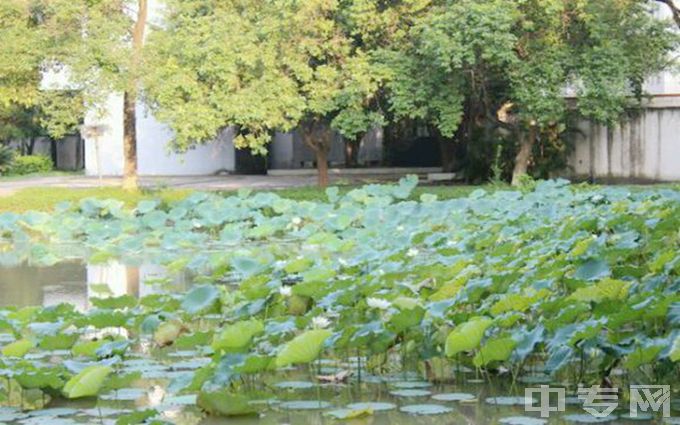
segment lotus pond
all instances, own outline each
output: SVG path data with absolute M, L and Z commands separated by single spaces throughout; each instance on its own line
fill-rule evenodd
M 593 422 L 628 423 L 628 384 L 675 384 L 680 374 L 680 194 L 668 188 L 634 192 L 622 187 L 591 188 L 570 185 L 565 181 L 546 181 L 524 191 L 475 192 L 466 198 L 442 201 L 431 195 L 407 201 L 417 181 L 409 177 L 394 185 L 369 185 L 342 195 L 330 187 L 327 202 L 291 201 L 272 193 L 241 192 L 236 196 L 196 193 L 176 203 L 144 200 L 131 210 L 116 201 L 91 199 L 59 206 L 53 213 L 0 214 L 0 424 L 150 423 L 203 424 L 525 424 Z M 601 421 L 584 413 L 575 394 L 579 384 L 621 387 L 620 408 Z M 542 384 L 567 389 L 567 411 L 544 419 L 524 409 L 524 389 Z M 677 419 L 643 415 L 634 423 L 676 423 Z M 680 416 L 677 387 L 672 392 L 672 416 Z

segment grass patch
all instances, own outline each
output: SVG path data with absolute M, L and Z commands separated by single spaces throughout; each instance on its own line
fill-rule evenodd
M 53 171 L 36 173 L 22 174 L 10 174 L 0 175 L 0 182 L 7 181 L 28 180 L 46 177 L 52 177 L 75 176 L 80 176 L 84 175 L 83 171 L 63 171 L 55 170 Z
M 417 200 L 423 194 L 432 194 L 437 195 L 438 199 L 442 200 L 466 197 L 475 190 L 480 189 L 491 191 L 510 188 L 510 186 L 478 185 L 456 185 L 446 186 L 442 185 L 434 186 L 428 186 L 422 185 L 415 188 L 411 194 L 410 199 Z M 327 200 L 325 190 L 313 186 L 294 188 L 271 190 L 283 197 L 298 201 L 322 201 Z M 360 187 L 360 185 L 339 185 L 340 194 L 344 194 L 355 188 Z
M 0 212 L 22 212 L 34 210 L 39 211 L 50 211 L 58 204 L 68 201 L 76 203 L 86 198 L 115 199 L 121 201 L 128 207 L 132 208 L 141 200 L 158 198 L 166 202 L 170 202 L 182 199 L 189 195 L 193 191 L 186 189 L 172 189 L 128 191 L 118 187 L 81 188 L 76 189 L 55 187 L 29 188 L 21 189 L 9 196 L 0 197 Z
M 68 201 L 76 203 L 85 198 L 116 199 L 122 201 L 127 207 L 132 208 L 140 201 L 144 199 L 159 199 L 166 203 L 180 200 L 197 190 L 168 188 L 156 189 L 147 189 L 131 192 L 115 187 L 84 188 L 34 187 L 19 190 L 11 195 L 4 197 L 0 197 L 0 212 L 50 211 L 61 202 Z M 475 190 L 482 189 L 492 192 L 498 190 L 510 190 L 511 186 L 486 184 L 486 185 L 417 186 L 411 194 L 411 199 L 418 200 L 422 194 L 432 194 L 437 195 L 438 199 L 443 200 L 466 197 Z M 273 190 L 265 190 L 274 192 L 283 197 L 298 201 L 326 201 L 325 190 L 314 186 Z M 650 189 L 680 189 L 678 184 L 660 184 L 658 185 L 626 185 L 631 191 Z M 341 195 L 359 186 L 354 185 L 339 186 Z M 589 190 L 597 188 L 598 186 L 582 184 L 573 187 Z M 220 191 L 226 196 L 234 194 L 237 191 Z
M 6 197 L 0 197 L 0 212 L 47 211 L 53 210 L 55 206 L 62 202 L 68 201 L 76 203 L 85 198 L 116 199 L 123 202 L 127 207 L 132 208 L 140 201 L 144 199 L 160 199 L 167 203 L 183 199 L 196 190 L 188 189 L 177 189 L 167 188 L 151 190 L 147 189 L 132 192 L 124 190 L 118 187 L 76 188 L 47 187 L 42 188 L 35 187 L 21 189 Z M 422 194 L 429 193 L 437 195 L 439 199 L 450 199 L 468 196 L 472 191 L 481 188 L 494 191 L 497 187 L 491 186 L 478 186 L 459 185 L 455 186 L 425 186 L 417 187 L 412 194 L 412 199 L 418 199 Z M 324 189 L 312 186 L 306 187 L 272 190 L 279 195 L 286 198 L 299 201 L 322 201 L 327 199 Z M 358 186 L 340 186 L 341 193 L 345 193 Z M 224 191 L 219 193 L 230 195 L 237 192 Z

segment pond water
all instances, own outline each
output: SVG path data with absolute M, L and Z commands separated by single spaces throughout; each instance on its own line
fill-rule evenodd
M 48 404 L 45 395 L 23 390 L 20 395 L 19 407 L 14 403 L 0 403 L 0 424 L 59 424 L 92 423 L 114 424 L 119 416 L 150 408 L 157 410 L 166 422 L 180 424 L 238 424 L 249 425 L 346 423 L 359 425 L 418 424 L 518 424 L 535 425 L 545 423 L 564 424 L 590 420 L 578 404 L 576 397 L 570 397 L 564 417 L 545 421 L 534 413 L 527 413 L 523 405 L 525 384 L 512 385 L 509 375 L 497 377 L 484 377 L 466 368 L 453 371 L 453 383 L 439 384 L 422 381 L 419 373 L 399 372 L 375 376 L 360 370 L 356 358 L 349 358 L 344 362 L 322 361 L 309 369 L 292 369 L 267 376 L 264 383 L 250 396 L 251 402 L 265 407 L 258 415 L 229 418 L 206 416 L 195 406 L 196 395 L 173 395 L 168 388 L 210 362 L 209 353 L 184 348 L 158 350 L 135 351 L 117 368 L 120 374 L 141 374 L 127 387 L 103 395 L 98 399 L 69 401 L 58 398 Z M 93 298 L 127 295 L 138 297 L 170 291 L 181 293 L 190 288 L 195 278 L 195 273 L 169 273 L 165 267 L 147 264 L 130 266 L 117 262 L 96 265 L 73 260 L 42 268 L 25 264 L 0 268 L 0 307 L 53 306 L 68 302 L 83 312 L 91 308 Z M 69 352 L 55 350 L 27 356 L 32 361 L 50 363 L 69 361 Z M 351 373 L 349 378 L 340 382 L 319 384 L 318 374 L 328 377 L 347 372 Z M 606 423 L 618 424 L 640 423 L 625 419 L 625 408 L 618 413 L 624 416 Z M 0 388 L 10 393 L 10 400 L 18 394 L 0 380 Z M 536 373 L 536 384 L 551 382 L 544 374 Z M 341 419 L 347 414 L 359 417 Z
M 192 281 L 190 273 L 169 273 L 165 267 L 150 264 L 134 265 L 127 265 L 120 262 L 110 262 L 106 264 L 90 264 L 77 260 L 58 263 L 49 267 L 25 264 L 9 267 L 0 267 L 0 307 L 53 306 L 62 303 L 71 303 L 83 312 L 91 306 L 90 299 L 94 297 L 130 295 L 137 297 L 142 297 L 159 291 L 159 283 L 164 283 L 163 290 L 170 288 L 174 291 L 181 292 L 187 289 Z
M 85 200 L 76 206 L 66 204 L 50 214 L 0 215 L 0 425 L 145 424 L 351 424 L 536 425 L 546 423 L 536 412 L 525 412 L 525 388 L 546 384 L 564 389 L 569 398 L 565 411 L 551 415 L 549 423 L 680 423 L 679 388 L 672 388 L 670 422 L 657 415 L 627 419 L 630 384 L 675 384 L 680 360 L 680 192 L 634 193 L 618 189 L 582 190 L 563 181 L 539 182 L 532 191 L 475 192 L 466 199 L 441 201 L 424 194 L 419 201 L 406 200 L 418 180 L 410 177 L 393 186 L 369 186 L 342 194 L 330 188 L 327 202 L 291 201 L 273 194 L 195 195 L 171 205 L 145 200 L 129 211 L 115 201 Z M 618 386 L 620 403 L 610 418 L 598 419 L 586 413 L 575 396 L 577 384 Z

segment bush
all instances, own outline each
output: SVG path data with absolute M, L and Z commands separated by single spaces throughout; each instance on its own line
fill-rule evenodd
M 13 159 L 14 161 L 9 170 L 9 174 L 20 175 L 48 172 L 53 169 L 53 164 L 51 158 L 41 155 L 28 155 L 24 156 L 19 156 Z
M 8 146 L 0 145 L 0 174 L 6 174 L 10 170 L 15 159 L 14 150 Z

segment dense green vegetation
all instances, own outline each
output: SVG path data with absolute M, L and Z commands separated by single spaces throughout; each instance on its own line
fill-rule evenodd
M 181 200 L 194 191 L 183 189 L 152 189 L 136 191 L 123 190 L 117 187 L 110 187 L 79 189 L 56 187 L 44 188 L 32 187 L 19 190 L 8 196 L 0 197 L 0 212 L 50 211 L 63 202 L 73 202 L 77 203 L 86 198 L 113 199 L 123 202 L 126 208 L 134 208 L 142 199 L 159 199 L 164 203 Z M 482 188 L 493 191 L 506 186 L 481 186 L 456 185 L 452 186 L 423 186 L 415 188 L 411 197 L 418 200 L 421 195 L 426 193 L 436 195 L 440 199 L 450 199 L 467 196 L 475 190 Z M 276 194 L 284 198 L 293 200 L 322 201 L 326 199 L 326 194 L 324 190 L 317 187 L 294 188 L 275 190 Z M 355 186 L 348 185 L 339 187 L 340 193 L 345 193 L 355 188 Z M 231 193 L 223 192 L 226 196 Z
M 101 395 L 130 385 L 152 358 L 183 350 L 209 357 L 206 363 L 192 363 L 191 372 L 175 376 L 166 388 L 170 396 L 190 395 L 207 413 L 230 416 L 264 411 L 275 407 L 248 401 L 271 397 L 271 386 L 291 366 L 317 372 L 319 358 L 355 375 L 351 381 L 371 380 L 400 371 L 412 371 L 429 383 L 456 380 L 455 370 L 475 370 L 486 379 L 533 383 L 558 383 L 573 391 L 577 383 L 677 382 L 680 356 L 680 255 L 680 192 L 669 189 L 634 191 L 621 187 L 578 189 L 563 181 L 544 181 L 522 191 L 474 191 L 466 198 L 439 200 L 429 193 L 410 200 L 416 179 L 405 179 L 393 186 L 370 185 L 343 193 L 331 187 L 322 201 L 296 201 L 273 194 L 241 192 L 229 197 L 198 192 L 171 204 L 145 199 L 130 211 L 120 201 L 85 199 L 47 213 L 1 214 L 0 227 L 4 241 L 0 259 L 3 264 L 51 264 L 67 257 L 84 257 L 91 263 L 120 259 L 127 262 L 151 261 L 174 270 L 190 270 L 198 276 L 188 293 L 175 293 L 161 281 L 158 293 L 138 299 L 129 296 L 95 299 L 91 310 L 77 312 L 72 305 L 0 309 L 2 344 L 0 395 L 15 400 L 11 388 L 35 391 L 50 397 L 76 398 Z M 405 384 L 406 394 L 416 390 L 421 383 Z M 100 330 L 118 328 L 102 338 Z M 45 355 L 61 360 L 45 364 Z
M 42 155 L 21 155 L 14 158 L 11 166 L 7 172 L 10 175 L 24 175 L 49 172 L 53 170 L 53 163 L 50 157 Z
M 124 92 L 124 170 L 127 184 L 136 185 L 136 100 L 143 99 L 156 117 L 174 129 L 173 147 L 181 151 L 212 140 L 228 126 L 236 129 L 235 145 L 263 153 L 274 131 L 299 129 L 303 140 L 316 154 L 321 184 L 327 183 L 326 166 L 333 130 L 346 138 L 349 164 L 356 160 L 359 140 L 374 126 L 386 126 L 408 133 L 426 133 L 441 144 L 445 168 L 462 168 L 470 178 L 487 179 L 497 152 L 501 152 L 503 176 L 517 178 L 529 170 L 544 177 L 562 165 L 569 150 L 568 135 L 576 116 L 610 124 L 618 120 L 627 108 L 641 105 L 645 78 L 670 67 L 678 39 L 673 21 L 654 18 L 655 1 L 549 0 L 304 0 L 164 0 L 162 17 L 153 15 L 146 0 L 4 0 L 0 7 L 0 116 L 15 115 L 22 124 L 6 126 L 11 133 L 34 134 L 26 129 L 36 124 L 55 138 L 78 128 L 87 109 L 96 110 L 110 92 Z M 40 88 L 44 69 L 58 73 L 67 70 L 70 84 L 47 91 Z M 104 129 L 95 127 L 81 129 L 93 136 Z

